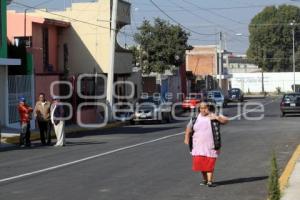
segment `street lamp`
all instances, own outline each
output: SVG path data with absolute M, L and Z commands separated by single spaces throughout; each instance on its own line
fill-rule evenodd
M 218 76 L 219 80 L 219 86 L 222 91 L 222 76 L 221 78 L 222 74 L 222 61 L 223 63 L 222 56 L 223 58 L 222 53 L 222 38 L 223 40 L 222 36 L 222 32 L 219 32 L 219 61 L 218 70 L 219 78 Z
M 237 33 L 234 35 L 239 36 L 243 36 L 243 33 Z
M 293 44 L 293 77 L 294 75 L 293 79 L 294 77 L 293 92 L 297 91 L 296 90 L 295 79 L 295 25 L 294 27 L 295 23 L 295 20 L 294 20 L 289 24 L 292 26 L 292 30 Z

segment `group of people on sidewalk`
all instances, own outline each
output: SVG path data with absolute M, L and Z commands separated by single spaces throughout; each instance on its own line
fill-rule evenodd
M 26 100 L 23 96 L 19 99 L 18 112 L 19 110 L 21 128 L 20 139 L 20 147 L 25 147 L 23 146 L 29 147 L 31 146 L 30 135 L 30 120 L 32 119 L 32 115 L 34 115 L 38 125 L 40 133 L 40 138 L 42 145 L 51 145 L 51 127 L 53 126 L 56 135 L 57 141 L 54 146 L 65 146 L 64 122 L 63 118 L 64 114 L 63 106 L 59 103 L 59 99 L 53 96 L 52 103 L 46 100 L 44 93 L 40 93 L 39 98 L 33 110 L 26 102 Z

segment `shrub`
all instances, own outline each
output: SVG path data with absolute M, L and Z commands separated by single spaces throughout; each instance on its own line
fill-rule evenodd
M 269 200 L 280 200 L 280 196 L 281 196 L 280 192 L 279 181 L 278 169 L 276 156 L 274 152 L 273 153 L 271 161 L 271 170 L 269 178 L 268 190 Z

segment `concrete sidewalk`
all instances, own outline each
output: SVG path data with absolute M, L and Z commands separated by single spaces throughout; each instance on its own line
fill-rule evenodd
M 118 121 L 117 122 L 109 123 L 105 126 L 101 128 L 84 128 L 77 125 L 67 125 L 65 128 L 65 133 L 66 135 L 80 132 L 87 131 L 94 131 L 101 130 L 118 127 L 128 124 L 128 122 L 124 122 Z M 11 146 L 11 144 L 17 144 L 19 143 L 20 129 L 4 128 L 1 133 L 1 147 Z M 38 129 L 34 129 L 32 130 L 31 131 L 31 141 L 41 140 L 40 139 L 40 134 Z M 51 133 L 52 137 L 56 137 L 55 136 L 53 129 L 51 130 L 53 132 Z
M 283 191 L 281 200 L 299 200 L 300 198 L 300 144 L 295 152 L 295 158 L 294 156 L 291 158 L 292 166 L 291 172 L 285 189 Z
M 294 169 L 289 179 L 289 181 L 286 189 L 284 191 L 281 200 L 299 200 L 300 196 L 300 159 L 297 160 L 299 161 L 297 161 Z

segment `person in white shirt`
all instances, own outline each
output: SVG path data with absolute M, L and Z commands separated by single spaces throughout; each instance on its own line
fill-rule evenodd
M 52 102 L 51 111 L 51 121 L 53 125 L 57 140 L 56 144 L 53 146 L 65 146 L 65 136 L 64 129 L 65 123 L 62 119 L 64 116 L 64 112 L 63 107 L 59 102 L 58 98 L 54 97 Z

